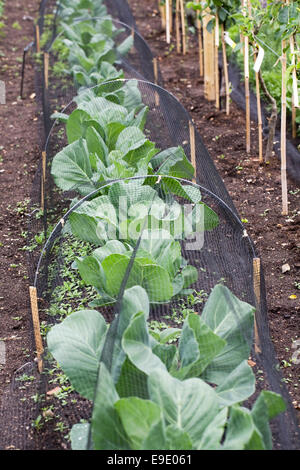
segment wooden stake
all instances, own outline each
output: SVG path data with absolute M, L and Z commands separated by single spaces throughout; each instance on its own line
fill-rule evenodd
M 199 56 L 199 69 L 200 77 L 203 77 L 204 72 L 203 57 L 203 47 L 202 32 L 201 21 L 197 16 L 197 24 L 198 38 Z M 201 0 L 198 0 L 198 4 L 200 1 Z M 197 15 L 198 17 L 198 12 Z
M 215 18 L 215 55 L 214 53 L 215 59 L 215 92 L 216 108 L 220 110 L 220 103 L 219 82 L 219 69 L 218 60 L 219 40 L 219 22 L 218 11 Z
M 191 158 L 191 162 L 194 168 L 195 172 L 194 171 L 194 176 L 192 180 L 194 182 L 196 182 L 197 169 L 196 166 L 196 157 L 195 138 L 195 129 L 193 124 L 192 121 L 189 121 L 189 125 L 190 141 L 190 148 Z
M 135 43 L 134 45 L 135 41 L 135 30 L 133 27 L 131 31 L 131 36 L 133 40 L 133 44 L 131 50 L 132 53 L 134 53 L 135 47 Z
M 225 39 L 224 34 L 224 25 L 222 22 L 221 29 L 222 46 L 223 64 L 224 78 L 225 84 L 226 104 L 226 115 L 230 115 L 230 94 L 229 85 L 228 68 Z
M 167 44 L 170 44 L 171 40 L 170 31 L 170 0 L 165 0 L 166 19 L 166 40 Z
M 39 25 L 37 24 L 35 29 L 36 35 L 36 52 L 39 53 L 40 53 L 40 32 Z
M 245 90 L 246 110 L 246 152 L 249 154 L 251 150 L 251 142 L 250 125 L 251 121 L 250 120 L 250 93 L 249 80 L 249 76 L 245 76 Z M 248 38 L 245 38 L 245 51 L 248 51 Z
M 246 35 L 244 38 L 244 70 L 245 90 L 246 112 L 246 151 L 249 155 L 251 148 L 251 144 L 250 140 L 251 136 L 250 131 L 250 97 L 249 74 L 249 39 Z M 246 9 L 248 5 L 248 0 L 243 0 L 243 5 Z M 246 10 L 242 13 L 246 16 Z
M 187 54 L 186 53 L 186 34 L 185 19 L 184 0 L 180 0 L 181 19 L 182 37 L 182 47 L 183 55 Z
M 176 37 L 177 53 L 179 54 L 181 51 L 181 44 L 180 25 L 180 0 L 176 0 L 176 10 L 175 19 L 176 33 Z
M 256 312 L 254 322 L 254 340 L 255 344 L 254 345 L 256 354 L 257 353 L 261 353 L 260 341 L 259 338 L 257 324 L 257 312 L 260 311 L 260 304 L 261 298 L 260 294 L 261 286 L 261 271 L 260 258 L 253 258 L 253 287 L 255 296 L 256 306 Z
M 44 150 L 42 153 L 42 166 L 41 185 L 41 207 L 42 211 L 44 211 L 45 205 L 45 191 L 46 173 L 46 153 Z
M 282 54 L 281 58 L 282 70 L 282 82 L 281 105 L 281 174 L 282 196 L 282 215 L 288 215 L 288 204 L 287 183 L 286 160 L 286 90 L 287 68 L 287 59 L 285 50 L 286 46 L 286 41 L 282 39 Z M 284 0 L 283 3 L 289 4 L 289 0 Z
M 45 52 L 44 53 L 44 75 L 45 89 L 48 90 L 49 80 L 49 53 Z
M 158 80 L 158 68 L 157 57 L 154 57 L 153 60 L 153 66 L 154 78 L 154 82 L 157 86 Z
M 215 101 L 215 75 L 214 71 L 215 65 L 215 61 L 213 60 L 214 54 L 214 36 L 212 32 L 208 32 L 207 25 L 212 18 L 213 17 L 209 14 L 209 10 L 207 10 L 203 18 L 203 39 L 204 61 L 204 94 L 205 98 L 209 101 Z
M 290 36 L 290 51 L 292 55 L 292 63 L 291 65 L 293 66 L 292 73 L 293 82 L 292 101 L 292 137 L 295 139 L 297 135 L 296 116 L 296 108 L 295 104 L 296 98 L 295 93 L 299 94 L 298 93 L 297 88 L 295 91 L 294 84 L 295 82 L 297 85 L 297 78 L 295 64 L 296 66 L 295 53 L 295 45 L 294 36 Z
M 154 78 L 154 82 L 156 86 L 158 83 L 158 64 L 157 59 L 155 56 L 153 59 L 153 64 Z M 156 90 L 155 93 L 155 105 L 158 106 L 159 106 L 159 95 Z
M 282 39 L 282 55 L 281 59 L 282 67 L 282 82 L 281 105 L 281 173 L 282 195 L 282 215 L 288 215 L 288 204 L 287 185 L 286 162 L 286 71 L 287 73 L 286 60 L 287 62 L 285 49 L 286 45 L 286 41 Z
M 166 26 L 166 13 L 165 6 L 164 6 L 160 4 L 160 0 L 158 0 L 159 4 L 159 9 L 161 17 L 161 25 L 163 30 L 165 30 Z
M 295 139 L 296 139 L 297 135 L 296 115 L 296 109 L 297 109 L 294 104 L 294 97 L 292 94 L 292 138 Z
M 40 325 L 38 308 L 37 291 L 35 287 L 30 286 L 29 288 L 31 307 L 32 317 L 34 332 L 37 355 L 38 370 L 41 373 L 43 369 L 43 363 L 42 356 L 44 351 L 41 334 L 40 329 Z
M 170 29 L 170 33 L 172 33 L 173 29 L 173 0 L 169 0 L 169 17 Z
M 263 164 L 263 128 L 262 124 L 261 103 L 260 90 L 259 73 L 255 71 L 256 83 L 256 93 L 257 105 L 258 125 L 258 131 L 259 151 L 259 162 Z M 256 61 L 257 55 L 255 51 L 254 56 L 254 61 Z

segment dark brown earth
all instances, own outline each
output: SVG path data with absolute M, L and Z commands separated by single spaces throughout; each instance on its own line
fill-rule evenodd
M 140 31 L 159 60 L 165 88 L 176 96 L 191 115 L 211 155 L 242 218 L 248 220 L 246 227 L 262 259 L 266 277 L 269 323 L 272 339 L 296 411 L 300 409 L 299 365 L 293 364 L 291 360 L 293 353 L 292 342 L 299 338 L 300 314 L 300 260 L 299 237 L 300 215 L 299 210 L 300 190 L 295 182 L 288 180 L 289 198 L 289 217 L 281 216 L 280 160 L 275 156 L 268 166 L 258 166 L 257 127 L 252 121 L 252 147 L 250 156 L 245 153 L 245 120 L 243 112 L 231 102 L 231 113 L 228 118 L 223 111 L 217 111 L 214 105 L 203 98 L 203 81 L 199 76 L 197 68 L 197 47 L 191 35 L 187 56 L 178 55 L 175 48 L 166 45 L 155 0 L 129 0 Z M 39 116 L 40 110 L 35 101 L 34 69 L 30 60 L 27 65 L 24 99 L 20 99 L 21 60 L 24 48 L 33 38 L 33 20 L 37 14 L 39 0 L 20 0 L 15 2 L 6 1 L 4 38 L 0 38 L 0 79 L 6 82 L 6 105 L 0 105 L 0 325 L 0 340 L 4 341 L 6 349 L 6 364 L 0 364 L 0 404 L 15 372 L 26 363 L 34 360 L 34 350 L 31 331 L 25 241 L 28 202 L 33 178 L 40 155 L 41 137 Z M 53 424 L 46 434 L 37 432 L 39 448 L 68 448 Z M 68 418 L 68 411 L 60 404 L 61 417 Z M 287 263 L 291 268 L 283 275 L 281 267 Z M 49 401 L 52 405 L 53 397 Z
M 29 334 L 29 303 L 26 253 L 23 249 L 25 245 L 26 217 L 32 181 L 39 157 L 38 110 L 35 101 L 34 72 L 32 64 L 28 62 L 26 70 L 26 80 L 24 88 L 24 100 L 20 98 L 21 68 L 24 47 L 33 40 L 33 22 L 37 12 L 38 0 L 24 1 L 6 2 L 4 22 L 5 22 L 4 35 L 0 39 L 0 79 L 6 83 L 6 105 L 0 105 L 0 190 L 1 194 L 0 205 L 0 339 L 6 342 L 6 364 L 4 368 L 0 366 L 0 392 L 10 380 L 11 374 L 28 359 L 27 355 L 31 348 L 31 338 Z

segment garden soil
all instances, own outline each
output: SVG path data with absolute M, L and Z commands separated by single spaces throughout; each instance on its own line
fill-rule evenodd
M 29 197 L 33 178 L 39 158 L 41 141 L 39 114 L 35 100 L 34 69 L 32 63 L 27 63 L 24 90 L 24 99 L 20 99 L 20 91 L 23 49 L 33 40 L 34 22 L 38 9 L 39 0 L 6 2 L 4 13 L 5 26 L 0 37 L 0 79 L 6 83 L 6 104 L 0 104 L 0 262 L 0 340 L 5 346 L 5 355 L 0 364 L 0 405 L 5 391 L 10 386 L 14 373 L 26 363 L 34 359 L 33 339 L 31 335 L 29 296 L 27 274 L 26 233 Z

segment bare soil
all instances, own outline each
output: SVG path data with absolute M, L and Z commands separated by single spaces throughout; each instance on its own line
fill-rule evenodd
M 6 105 L 0 105 L 0 190 L 1 194 L 0 205 L 0 309 L 0 337 L 6 346 L 6 362 L 5 367 L 0 365 L 0 391 L 5 384 L 10 382 L 11 373 L 24 363 L 25 358 L 31 349 L 31 345 L 29 317 L 29 303 L 26 253 L 23 249 L 25 245 L 26 217 L 33 176 L 35 172 L 40 153 L 40 139 L 38 129 L 38 110 L 35 101 L 34 69 L 29 60 L 27 64 L 24 91 L 24 98 L 20 99 L 20 90 L 23 49 L 33 38 L 33 21 L 37 14 L 38 0 L 24 1 L 6 2 L 4 14 L 5 29 L 4 36 L 0 38 L 0 80 L 4 81 L 6 86 Z

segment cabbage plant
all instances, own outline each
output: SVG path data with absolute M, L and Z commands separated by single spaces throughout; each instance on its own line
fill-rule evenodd
M 89 21 L 78 22 L 71 25 L 62 22 L 60 26 L 63 31 L 63 38 L 59 37 L 57 41 L 60 43 L 59 51 L 62 45 L 64 49 L 64 56 L 68 62 L 68 66 L 64 72 L 72 76 L 75 82 L 79 86 L 88 87 L 106 81 L 121 78 L 123 78 L 123 72 L 118 70 L 115 66 L 120 62 L 121 58 L 127 54 L 133 46 L 133 38 L 131 34 L 117 46 L 114 38 L 124 30 L 114 26 L 111 18 L 104 18 L 96 20 L 94 25 Z M 53 45 L 55 49 L 59 46 Z
M 51 173 L 57 186 L 63 190 L 76 190 L 83 195 L 89 194 L 107 180 L 134 176 L 151 174 L 155 172 L 183 178 L 191 179 L 194 173 L 193 167 L 186 157 L 182 147 L 172 147 L 161 152 L 146 136 L 144 129 L 148 108 L 139 105 L 132 111 L 128 111 L 126 107 L 112 102 L 106 98 L 100 97 L 92 97 L 94 98 L 81 100 L 77 109 L 66 119 L 66 131 L 69 144 L 65 147 L 54 157 L 51 168 Z
M 48 348 L 69 378 L 75 389 L 84 397 L 93 402 L 93 410 L 90 423 L 79 423 L 72 427 L 71 435 L 72 449 L 86 449 L 89 439 L 94 449 L 171 450 L 189 449 L 202 450 L 259 450 L 272 448 L 272 438 L 269 421 L 286 408 L 281 396 L 266 390 L 261 392 L 251 409 L 241 404 L 255 393 L 255 377 L 247 360 L 250 354 L 254 315 L 253 307 L 234 296 L 225 286 L 217 285 L 212 291 L 201 315 L 189 314 L 186 319 L 177 345 L 159 341 L 152 336 L 147 321 L 149 314 L 149 300 L 146 292 L 140 285 L 126 289 L 115 320 L 108 326 L 100 312 L 94 310 L 83 310 L 72 314 L 60 324 L 53 327 L 47 336 Z M 167 328 L 165 338 L 169 337 Z
M 190 192 L 189 196 L 193 202 L 191 211 L 186 213 L 183 206 L 174 199 L 167 202 L 160 197 L 157 190 L 148 185 L 143 185 L 143 180 L 114 183 L 110 188 L 107 195 L 102 195 L 82 204 L 70 214 L 69 221 L 71 232 L 76 237 L 100 247 L 95 249 L 90 256 L 77 259 L 76 266 L 85 282 L 95 287 L 101 297 L 96 305 L 115 302 L 130 260 L 134 256 L 133 264 L 128 281 L 129 285 L 142 285 L 147 292 L 151 303 L 168 302 L 172 297 L 189 293 L 188 288 L 199 279 L 197 270 L 184 259 L 180 242 L 208 228 L 205 222 L 207 215 L 213 214 L 210 220 L 211 228 L 219 223 L 216 216 L 200 199 L 200 192 L 195 188 L 194 193 Z M 138 249 L 132 254 L 138 243 Z M 183 193 L 185 186 L 181 186 Z

